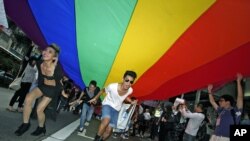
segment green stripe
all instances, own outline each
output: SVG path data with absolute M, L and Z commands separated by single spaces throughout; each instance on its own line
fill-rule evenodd
M 80 66 L 82 77 L 86 85 L 88 85 L 89 81 L 93 79 L 97 81 L 99 87 L 103 87 L 113 63 L 121 43 L 126 30 L 133 11 L 136 4 L 137 0 L 75 0 L 76 20 L 77 47 L 78 51 Z

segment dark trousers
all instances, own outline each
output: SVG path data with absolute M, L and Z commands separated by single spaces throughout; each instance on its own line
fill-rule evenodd
M 147 127 L 144 125 L 139 125 L 138 134 L 139 132 L 139 134 L 144 136 L 144 134 L 146 130 Z
M 28 93 L 32 83 L 24 82 L 21 83 L 21 88 L 15 92 L 13 96 L 10 101 L 9 106 L 13 106 L 19 96 L 18 102 L 19 102 L 18 106 L 19 108 L 23 107 L 23 104 L 27 93 Z
M 65 109 L 68 104 L 68 99 L 62 96 L 60 96 L 60 98 L 57 108 L 57 112 L 61 112 L 60 111 L 63 107 Z
M 152 125 L 151 126 L 151 127 L 150 137 L 153 141 L 154 139 L 158 134 L 158 126 L 157 122 L 159 118 L 155 118 L 153 121 Z
M 187 134 L 188 133 L 184 133 L 183 137 L 183 141 L 195 141 L 195 138 L 197 137 Z
M 163 124 L 160 125 L 159 136 L 159 141 L 167 141 L 168 133 L 167 125 L 163 123 Z

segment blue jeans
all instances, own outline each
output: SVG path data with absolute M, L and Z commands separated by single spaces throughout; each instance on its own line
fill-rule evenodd
M 84 128 L 84 124 L 87 120 L 89 122 L 91 119 L 94 111 L 94 107 L 90 105 L 91 106 L 87 105 L 89 104 L 83 103 L 81 114 L 80 121 L 80 126 L 78 127 L 83 128 Z

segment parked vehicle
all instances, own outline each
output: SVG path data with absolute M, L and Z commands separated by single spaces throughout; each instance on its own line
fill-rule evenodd
M 5 72 L 7 71 L 1 70 L 0 71 L 0 86 L 4 87 L 8 87 L 10 83 L 14 80 L 14 76 L 12 74 Z

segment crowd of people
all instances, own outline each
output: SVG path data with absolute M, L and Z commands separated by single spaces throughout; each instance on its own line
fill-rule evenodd
M 153 108 L 145 105 L 134 98 L 129 97 L 133 92 L 132 86 L 137 76 L 134 71 L 126 70 L 122 78 L 122 82 L 111 83 L 105 87 L 100 89 L 94 79 L 89 82 L 89 85 L 82 90 L 73 83 L 73 81 L 63 74 L 62 69 L 58 63 L 58 56 L 61 50 L 56 44 L 52 44 L 43 50 L 41 60 L 30 59 L 28 64 L 25 69 L 22 78 L 21 88 L 15 92 L 9 103 L 8 111 L 13 112 L 23 112 L 23 122 L 14 133 L 19 136 L 25 133 L 30 127 L 30 116 L 36 115 L 38 122 L 38 126 L 35 131 L 30 134 L 36 136 L 46 133 L 46 115 L 45 111 L 49 106 L 52 114 L 52 119 L 56 119 L 56 115 L 63 111 L 70 111 L 79 116 L 80 120 L 78 131 L 80 133 L 85 133 L 93 115 L 102 117 L 99 127 L 94 140 L 97 141 L 108 140 L 112 134 L 116 137 L 119 132 L 112 133 L 117 127 L 117 121 L 119 117 L 119 112 L 122 108 L 123 103 L 136 105 L 131 117 L 129 118 L 127 130 L 122 130 L 121 136 L 126 139 L 130 136 L 137 136 L 141 138 L 148 138 L 154 141 L 157 136 L 159 141 L 223 141 L 229 141 L 230 137 L 229 130 L 231 125 L 240 124 L 249 124 L 249 120 L 248 115 L 243 110 L 243 95 L 242 82 L 243 76 L 238 73 L 236 78 L 237 92 L 236 102 L 233 97 L 229 95 L 222 95 L 217 102 L 214 96 L 213 85 L 209 84 L 207 88 L 210 105 L 206 107 L 201 103 L 195 103 L 192 108 L 189 102 L 184 99 L 176 99 L 175 103 L 171 105 L 165 105 L 160 102 L 157 107 Z M 13 107 L 16 101 L 19 101 L 17 110 Z M 106 92 L 105 98 L 101 101 L 100 96 Z M 242 117 L 242 113 L 244 113 L 244 117 L 248 118 L 241 121 Z M 147 133 L 148 137 L 144 134 Z

